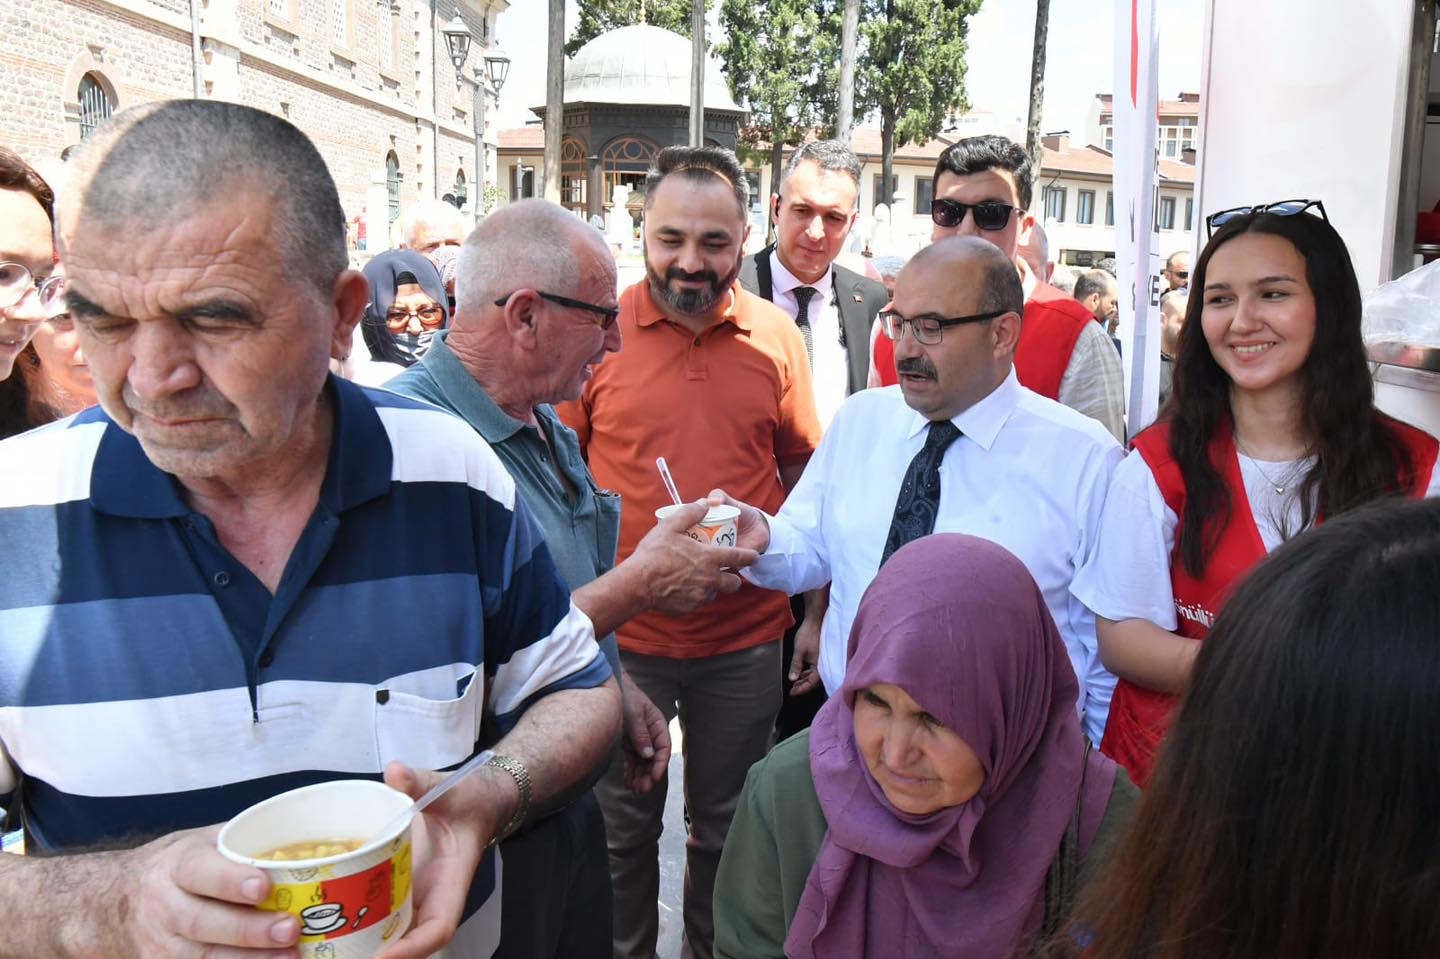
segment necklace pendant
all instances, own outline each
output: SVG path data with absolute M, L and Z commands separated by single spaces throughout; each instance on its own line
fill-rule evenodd
M 1285 487 L 1279 486 L 1274 487 L 1276 495 L 1283 495 L 1285 492 Z

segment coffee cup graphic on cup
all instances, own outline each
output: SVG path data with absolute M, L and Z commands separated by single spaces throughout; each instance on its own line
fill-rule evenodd
M 412 917 L 412 854 L 410 821 L 393 822 L 412 803 L 409 797 L 376 781 L 342 780 L 299 788 L 254 805 L 232 819 L 222 830 L 217 841 L 220 853 L 233 861 L 263 869 L 271 877 L 271 892 L 257 908 L 292 913 L 302 922 L 299 945 L 301 959 L 368 959 L 406 932 Z M 306 845 L 323 855 L 306 858 L 266 858 L 279 851 L 304 857 Z
M 700 543 L 720 546 L 735 547 L 737 540 L 737 523 L 740 511 L 737 507 L 726 505 L 718 505 L 710 508 L 700 522 L 686 530 L 688 536 Z M 655 510 L 656 520 L 664 520 L 682 507 L 677 505 L 669 505 Z

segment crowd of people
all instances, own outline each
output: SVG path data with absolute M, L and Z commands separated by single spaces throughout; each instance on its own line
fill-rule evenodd
M 671 721 L 680 721 L 687 831 L 682 954 L 688 959 L 768 957 L 1389 957 L 1426 955 L 1440 934 L 1440 770 L 1424 760 L 1440 747 L 1440 484 L 1436 438 L 1377 411 L 1361 338 L 1359 286 L 1344 243 L 1318 200 L 1281 201 L 1211 214 L 1192 276 L 1187 253 L 1165 261 L 1160 419 L 1127 442 L 1113 275 L 1097 267 L 1063 290 L 1031 207 L 1034 173 L 1024 148 L 997 135 L 961 139 L 936 164 L 932 243 L 907 260 L 875 257 L 865 277 L 836 263 L 857 216 L 861 163 L 843 142 L 818 140 L 794 151 L 771 200 L 774 240 L 748 255 L 750 195 L 740 162 L 722 147 L 666 147 L 646 178 L 642 227 L 645 278 L 622 291 L 605 236 L 561 207 L 534 199 L 506 205 L 471 229 L 451 206 L 419 203 L 403 222 L 403 245 L 350 269 L 336 186 L 310 140 L 280 117 L 221 101 L 168 101 L 124 111 L 75 150 L 57 194 L 18 154 L 0 148 L 0 452 L 0 801 L 29 854 L 0 857 L 0 956 L 297 956 L 298 917 L 259 910 L 270 880 L 216 852 L 217 826 L 256 801 L 311 782 L 368 776 L 414 796 L 485 747 L 497 755 L 418 820 L 414 923 L 381 956 L 654 958 Z M 689 531 L 719 506 L 738 514 L 734 543 L 704 543 Z

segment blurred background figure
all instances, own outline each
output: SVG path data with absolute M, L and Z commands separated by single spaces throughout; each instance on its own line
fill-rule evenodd
M 42 405 L 54 419 L 70 415 L 98 403 L 91 374 L 80 345 L 73 321 L 68 312 L 59 312 L 49 317 L 39 328 L 30 344 L 17 362 L 17 374 L 25 378 L 32 404 Z M 62 287 L 60 298 L 51 301 L 49 311 L 63 309 L 63 278 L 58 271 L 53 275 Z
M 401 234 L 399 248 L 412 250 L 428 256 L 443 246 L 460 247 L 470 229 L 470 223 L 461 211 L 450 203 L 437 199 L 426 199 L 412 204 L 403 215 L 400 222 Z
M 1168 293 L 1162 296 L 1160 305 L 1161 319 L 1161 356 L 1159 404 L 1162 409 L 1172 393 L 1172 383 L 1175 360 L 1179 347 L 1181 331 L 1184 324 L 1184 317 L 1188 307 L 1188 292 L 1181 290 Z
M 1038 219 L 1026 230 L 1022 230 L 1016 248 L 1017 267 L 1033 276 L 1038 283 L 1049 284 L 1057 264 L 1050 258 L 1048 238 Z
M 1161 275 L 1168 284 L 1167 291 L 1181 291 L 1188 290 L 1189 284 L 1189 276 L 1190 254 L 1188 250 L 1182 250 L 1172 253 L 1167 259 Z
M 1440 819 L 1435 814 L 1440 785 L 1440 629 L 1440 504 L 1391 502 L 1359 508 L 1278 548 L 1235 592 L 1200 649 L 1189 689 L 1131 829 L 1081 897 L 1071 935 L 1058 955 L 1096 959 L 1391 959 L 1434 955 L 1440 936 Z
M 1073 297 L 1074 288 L 1079 276 L 1079 272 L 1073 268 L 1065 265 L 1057 265 L 1051 273 L 1050 284 L 1058 290 L 1065 294 Z
M 1022 562 L 994 542 L 944 533 L 922 537 L 897 550 L 864 593 L 848 641 L 850 660 L 844 682 L 807 730 L 781 744 L 751 769 L 722 857 L 715 898 L 716 959 L 780 959 L 943 956 L 976 959 L 1023 956 L 1060 926 L 1076 891 L 1138 804 L 1138 792 L 1113 763 L 1090 748 L 1076 715 L 1077 679 L 1041 592 Z
M 447 327 L 449 319 L 448 300 L 439 272 L 428 258 L 412 250 L 393 250 L 377 255 L 362 270 L 370 286 L 371 299 L 360 324 L 360 341 L 369 355 L 350 360 L 349 378 L 367 385 L 379 385 L 414 363 L 426 352 L 435 333 Z
M 898 383 L 894 357 L 894 342 L 881 334 L 881 324 L 876 322 L 871 330 L 871 361 L 867 387 L 890 386 Z M 909 257 L 895 256 L 875 256 L 866 259 L 866 275 L 882 283 L 890 297 L 893 298 L 896 279 Z
M 62 413 L 51 405 L 53 397 L 42 389 L 38 355 L 28 346 L 47 316 L 63 312 L 64 284 L 57 272 L 53 236 L 54 192 L 44 179 L 13 151 L 0 146 L 0 439 L 57 419 Z
M 1105 329 L 1107 333 L 1113 337 L 1118 316 L 1118 284 L 1116 278 L 1108 272 L 1095 268 L 1079 276 L 1074 287 L 1073 296 Z

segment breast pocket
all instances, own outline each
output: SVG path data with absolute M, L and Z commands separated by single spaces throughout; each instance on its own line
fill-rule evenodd
M 472 666 L 456 665 L 395 679 L 376 690 L 374 711 L 378 756 L 382 766 L 392 760 L 399 760 L 412 767 L 422 769 L 442 769 L 464 761 L 472 754 L 479 738 L 484 698 L 484 676 Z
M 603 574 L 613 568 L 618 547 L 620 529 L 621 501 L 620 495 L 611 491 L 595 488 L 594 495 L 596 514 L 596 541 L 599 573 Z

